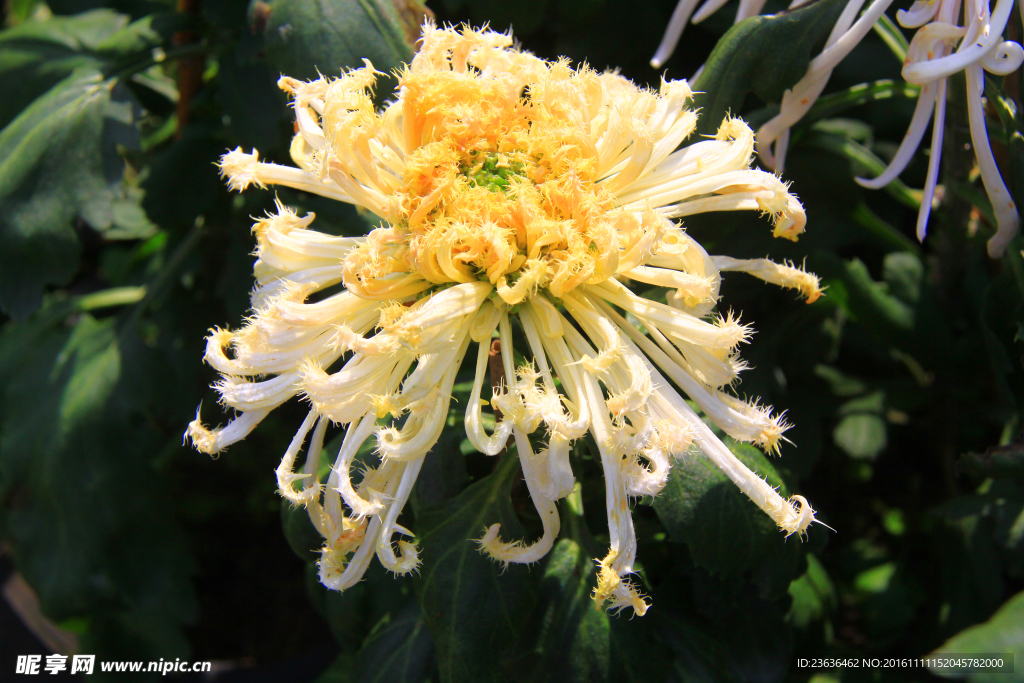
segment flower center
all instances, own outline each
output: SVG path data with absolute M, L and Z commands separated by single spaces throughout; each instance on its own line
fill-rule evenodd
M 524 178 L 524 164 L 517 161 L 509 161 L 507 156 L 494 153 L 480 154 L 473 150 L 469 164 L 461 165 L 460 170 L 463 175 L 468 178 L 472 187 L 484 187 L 494 192 L 508 192 L 511 178 L 519 179 Z
M 372 266 L 374 277 L 390 276 L 397 272 L 415 273 L 434 285 L 488 280 L 511 306 L 545 289 L 558 298 L 582 284 L 601 282 L 615 273 L 624 243 L 634 242 L 650 229 L 647 221 L 615 208 L 614 196 L 598 180 L 599 152 L 588 133 L 594 72 L 567 70 L 552 73 L 551 83 L 529 84 L 480 76 L 479 72 L 439 71 L 405 75 L 401 125 L 405 133 L 423 141 L 402 161 L 400 185 L 383 207 L 390 227 L 370 239 L 366 248 L 354 255 L 348 269 L 365 281 Z M 391 258 L 386 269 L 366 257 L 372 252 L 379 256 L 385 250 Z

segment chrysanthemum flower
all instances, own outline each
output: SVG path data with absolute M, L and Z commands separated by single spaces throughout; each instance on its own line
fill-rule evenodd
M 239 331 L 213 330 L 205 359 L 223 374 L 217 388 L 224 404 L 240 412 L 226 427 L 210 431 L 196 418 L 186 433 L 200 451 L 212 454 L 245 437 L 271 410 L 299 394 L 311 408 L 276 471 L 281 495 L 305 507 L 324 540 L 319 577 L 329 588 L 344 589 L 359 581 L 375 553 L 385 567 L 399 574 L 413 571 L 421 561 L 411 532 L 397 523 L 422 464 L 445 426 L 456 375 L 467 352 L 475 359 L 475 380 L 465 413 L 466 434 L 480 452 L 497 456 L 513 438 L 529 492 L 543 523 L 543 536 L 531 542 L 504 538 L 497 524 L 482 532 L 481 550 L 500 562 L 533 563 L 549 552 L 560 530 L 556 502 L 574 490 L 570 445 L 589 431 L 601 450 L 611 547 L 600 565 L 596 601 L 643 614 L 648 606 L 629 579 L 637 550 L 628 497 L 657 494 L 665 485 L 673 459 L 700 449 L 788 534 L 803 533 L 815 514 L 803 497 L 787 500 L 737 459 L 692 409 L 684 394 L 729 436 L 776 452 L 787 424 L 768 407 L 738 399 L 727 391 L 744 367 L 736 352 L 750 332 L 731 315 L 715 315 L 721 271 L 742 271 L 815 299 L 821 294 L 817 277 L 789 264 L 711 256 L 670 219 L 707 211 L 754 209 L 770 215 L 776 235 L 794 240 L 804 229 L 804 208 L 775 175 L 750 169 L 753 132 L 736 118 L 723 123 L 717 137 L 678 149 L 696 126 L 686 82 L 663 82 L 658 93 L 639 88 L 620 76 L 543 60 L 511 48 L 511 36 L 485 31 L 441 29 L 428 24 L 413 63 L 401 71 L 396 99 L 377 112 L 368 93 L 378 75 L 371 66 L 307 83 L 283 77 L 279 85 L 292 96 L 298 131 L 290 150 L 298 169 L 260 162 L 256 152 L 230 151 L 220 163 L 232 189 L 280 184 L 361 206 L 387 221 L 364 238 L 335 237 L 311 230 L 314 215 L 298 216 L 286 207 L 256 223 L 254 314 Z M 348 427 L 325 487 L 316 475 L 326 433 L 331 424 Z M 353 458 L 366 440 L 375 438 L 380 464 L 353 478 Z M 637 296 L 628 285 L 633 281 L 667 289 L 667 304 Z M 490 346 L 498 338 L 504 381 L 487 380 Z M 311 295 L 341 282 L 343 291 L 309 302 Z M 296 472 L 297 456 L 309 439 L 305 464 Z M 513 329 L 521 330 L 525 345 L 513 349 Z M 489 433 L 488 403 L 500 416 Z
M 894 180 L 910 163 L 935 112 L 928 171 L 916 228 L 918 239 L 924 240 L 937 186 L 943 140 L 948 77 L 962 70 L 965 74 L 970 131 L 980 174 L 996 220 L 996 234 L 987 242 L 990 256 L 1000 257 L 1019 229 L 1019 213 L 998 169 L 989 141 L 983 103 L 985 71 L 1004 76 L 1020 68 L 1024 60 L 1024 50 L 1019 43 L 1002 39 L 1012 12 L 1014 0 L 997 0 L 992 12 L 989 0 L 964 0 L 961 25 L 961 0 L 916 0 L 909 10 L 897 11 L 897 19 L 904 28 L 918 28 L 909 47 L 902 73 L 907 82 L 922 86 L 911 124 L 897 152 L 887 169 L 874 180 L 856 179 L 862 186 L 877 190 Z M 757 150 L 764 164 L 782 172 L 791 128 L 809 111 L 824 90 L 833 70 L 880 20 L 893 0 L 874 0 L 858 19 L 865 0 L 849 0 L 828 38 L 824 51 L 813 59 L 805 76 L 783 95 L 779 113 L 758 130 Z M 692 13 L 694 23 L 702 20 L 725 4 L 724 0 L 708 0 L 694 13 L 698 0 L 680 0 L 651 64 L 657 68 L 670 56 Z M 765 0 L 741 0 L 736 22 L 761 12 Z M 791 9 L 805 4 L 808 0 L 792 0 Z

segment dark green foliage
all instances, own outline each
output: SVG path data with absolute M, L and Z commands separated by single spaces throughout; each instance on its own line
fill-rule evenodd
M 3 97 L 0 101 L 0 125 L 5 126 L 33 101 L 77 69 L 84 67 L 99 67 L 102 60 L 97 53 L 101 44 L 128 23 L 126 17 L 110 10 L 96 10 L 71 17 L 56 17 L 47 22 L 29 22 L 9 29 L 0 36 L 0 69 Z
M 46 22 L 29 22 L 0 33 L 0 126 L 0 199 L 4 207 L 0 228 L 0 308 L 14 317 L 23 318 L 39 306 L 44 286 L 65 284 L 76 271 L 80 246 L 71 222 L 78 217 L 95 230 L 111 233 L 111 237 L 132 239 L 152 234 L 153 227 L 138 207 L 139 194 L 117 153 L 139 148 L 139 105 L 124 84 L 119 64 L 146 59 L 149 50 L 168 40 L 173 29 L 184 24 L 177 16 L 155 15 L 128 25 L 128 18 L 109 10 L 96 10 L 74 17 L 56 17 Z
M 541 530 L 513 449 L 493 459 L 474 452 L 461 425 L 471 383 L 467 362 L 456 384 L 448 428 L 426 459 L 401 524 L 418 532 L 419 575 L 395 578 L 373 562 L 363 581 L 344 593 L 327 591 L 316 578 L 320 538 L 303 510 L 280 502 L 272 472 L 306 409 L 297 400 L 277 410 L 251 436 L 214 461 L 182 445 L 182 433 L 202 400 L 207 421 L 217 422 L 212 370 L 202 364 L 204 334 L 213 326 L 237 326 L 248 310 L 252 275 L 251 220 L 281 202 L 316 214 L 319 228 L 335 234 L 361 235 L 376 224 L 348 206 L 285 189 L 229 195 L 217 173 L 216 160 L 229 148 L 259 149 L 262 158 L 287 164 L 293 121 L 277 77 L 310 78 L 364 65 L 389 73 L 407 60 L 422 7 L 388 0 L 204 0 L 188 15 L 161 0 L 49 1 L 10 0 L 0 47 L 0 539 L 50 618 L 81 636 L 80 650 L 104 660 L 247 660 L 291 671 L 290 660 L 316 653 L 328 662 L 322 683 L 453 681 L 690 681 L 925 680 L 922 670 L 820 672 L 793 666 L 797 657 L 918 657 L 932 653 L 1013 652 L 1024 667 L 1024 260 L 1018 238 L 1000 262 L 985 256 L 992 211 L 970 169 L 963 111 L 951 105 L 943 181 L 947 192 L 923 246 L 912 236 L 925 155 L 882 192 L 865 192 L 851 178 L 876 175 L 895 151 L 917 92 L 896 78 L 900 65 L 876 36 L 854 66 L 838 69 L 828 91 L 793 130 L 785 177 L 808 209 L 808 232 L 797 244 L 772 239 L 764 220 L 740 213 L 688 216 L 684 226 L 713 254 L 803 262 L 823 278 L 827 294 L 812 306 L 738 272 L 724 277 L 722 307 L 740 311 L 757 332 L 742 354 L 752 367 L 736 390 L 784 410 L 793 426 L 779 458 L 727 440 L 736 455 L 785 495 L 804 494 L 819 514 L 806 539 L 787 537 L 705 457 L 695 452 L 677 461 L 660 497 L 631 501 L 639 543 L 636 582 L 653 604 L 644 618 L 595 610 L 596 563 L 608 546 L 600 456 L 590 438 L 575 443 L 572 463 L 581 489 L 559 505 L 563 530 L 549 554 L 537 565 L 501 567 L 480 553 L 474 540 L 498 522 L 504 539 L 537 539 Z M 700 133 L 714 133 L 726 113 L 765 123 L 822 44 L 844 2 L 817 0 L 800 9 L 729 26 L 719 14 L 689 29 L 666 74 L 676 79 L 708 64 L 697 81 Z M 660 75 L 646 65 L 675 2 L 437 0 L 437 21 L 514 28 L 524 47 L 548 59 L 562 54 L 656 87 Z M 989 129 L 1005 179 L 1020 204 L 1024 199 L 1021 74 L 988 79 Z M 200 66 L 186 126 L 176 119 L 186 59 Z M 490 167 L 476 181 L 503 192 L 508 178 Z M 1021 680 L 962 671 L 945 673 L 972 681 Z M 340 430 L 331 431 L 321 476 L 340 445 Z M 389 98 L 395 81 L 382 76 L 374 96 Z M 885 38 L 897 53 L 901 34 L 889 24 Z M 368 442 L 358 460 L 375 458 Z
M 505 455 L 493 474 L 477 482 L 449 501 L 423 511 L 418 520 L 421 552 L 432 557 L 432 562 L 423 569 L 417 590 L 425 621 L 432 633 L 437 651 L 440 675 L 446 680 L 457 681 L 502 680 L 500 653 L 522 630 L 534 598 L 536 577 L 524 566 L 512 565 L 504 569 L 481 554 L 472 539 L 481 536 L 490 524 L 499 523 L 506 538 L 521 538 L 524 534 L 511 507 L 510 494 L 513 478 L 519 476 L 518 459 Z
M 715 575 L 731 578 L 753 569 L 780 581 L 772 589 L 771 593 L 784 593 L 790 581 L 798 575 L 800 545 L 794 537 L 783 544 L 783 533 L 707 458 L 701 454 L 687 457 L 673 467 L 668 485 L 655 500 L 653 506 L 672 540 L 686 545 L 695 564 Z M 774 468 L 763 454 L 753 446 L 732 443 L 732 450 L 748 468 L 763 477 L 785 497 L 790 496 Z
M 601 554 L 602 550 L 589 535 L 578 509 L 579 501 L 574 498 L 561 507 L 567 530 L 549 554 L 543 576 L 539 577 L 538 596 L 534 612 L 520 633 L 517 644 L 504 671 L 506 678 L 527 681 L 569 680 L 574 681 L 635 681 L 664 680 L 671 663 L 671 652 L 658 635 L 653 623 L 646 621 L 634 624 L 595 608 L 591 597 L 596 586 L 596 563 L 593 557 Z
M 152 657 L 186 656 L 190 649 L 180 626 L 195 618 L 196 604 L 188 578 L 196 570 L 180 528 L 169 515 L 171 503 L 155 472 L 142 460 L 124 460 L 125 440 L 144 435 L 135 425 L 161 410 L 160 402 L 132 379 L 143 368 L 155 370 L 163 365 L 112 319 L 99 320 L 59 302 L 44 311 L 33 323 L 7 332 L 0 347 L 0 369 L 4 385 L 0 477 L 4 495 L 13 503 L 3 516 L 3 527 L 12 544 L 19 567 L 39 595 L 44 610 L 56 620 L 88 613 L 99 627 L 89 638 L 95 646 L 112 653 L 145 653 Z M 158 447 L 151 437 L 134 444 L 141 449 Z M 124 545 L 123 538 L 138 538 L 139 545 Z
M 988 621 L 967 629 L 950 639 L 932 654 L 936 657 L 948 657 L 956 653 L 982 653 L 1003 654 L 1007 664 L 1014 655 L 1018 660 L 1024 653 L 1024 639 L 1020 625 L 1024 617 L 1024 593 L 1019 593 L 1008 600 Z M 965 678 L 973 683 L 1003 680 L 1019 680 L 1022 676 L 1017 672 L 1015 661 L 1014 670 L 1010 675 L 1008 666 L 1000 672 L 989 672 L 973 670 L 971 666 L 933 667 L 931 671 L 945 678 Z
M 412 50 L 406 41 L 398 12 L 393 3 L 383 0 L 345 0 L 329 2 L 325 0 L 253 0 L 250 6 L 250 22 L 254 30 L 265 35 L 265 47 L 270 64 L 282 73 L 301 79 L 315 79 L 320 74 L 336 76 L 345 68 L 361 67 L 363 59 L 368 59 L 377 70 L 386 74 L 411 58 Z
M 23 318 L 39 306 L 44 285 L 63 285 L 76 271 L 80 245 L 71 223 L 77 215 L 100 231 L 114 225 L 114 206 L 123 184 L 119 160 L 108 158 L 119 136 L 131 144 L 137 135 L 133 123 L 135 105 L 125 91 L 93 69 L 83 68 L 65 79 L 27 108 L 0 133 L 0 194 L 6 207 L 0 220 L 0 251 L 3 255 L 0 283 L 0 305 L 14 317 Z
M 703 108 L 698 133 L 714 134 L 722 120 L 729 114 L 741 111 L 747 95 L 752 92 L 765 101 L 775 102 L 780 100 L 784 91 L 797 83 L 807 71 L 813 48 L 823 44 L 845 4 L 842 0 L 816 0 L 795 10 L 771 16 L 753 17 L 731 28 L 721 39 L 710 55 L 700 76 L 694 81 L 695 105 Z

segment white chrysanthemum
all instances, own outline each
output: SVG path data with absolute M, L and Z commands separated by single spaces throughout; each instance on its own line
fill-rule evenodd
M 909 10 L 897 11 L 897 19 L 903 27 L 917 29 L 906 56 L 902 73 L 907 82 L 922 86 L 911 124 L 893 160 L 882 174 L 873 180 L 856 179 L 862 186 L 878 190 L 894 180 L 909 165 L 935 113 L 927 176 L 916 229 L 919 240 L 924 240 L 937 186 L 943 139 L 948 77 L 962 70 L 966 75 L 969 124 L 979 172 L 993 208 L 997 231 L 987 244 L 991 257 L 1000 257 L 1019 229 L 1019 212 L 999 172 L 988 138 L 984 109 L 984 72 L 1005 75 L 1019 69 L 1024 61 L 1024 49 L 1019 43 L 1002 39 L 1013 9 L 1014 0 L 996 0 L 994 12 L 990 8 L 990 0 L 963 0 L 963 25 L 961 25 L 961 0 L 916 0 Z M 757 150 L 764 164 L 782 172 L 791 129 L 812 107 L 826 86 L 833 70 L 881 19 L 893 0 L 876 0 L 857 18 L 866 0 L 850 0 L 828 37 L 824 51 L 813 59 L 805 76 L 783 95 L 780 112 L 757 131 Z M 660 45 L 651 62 L 656 69 L 671 55 L 688 20 L 698 23 L 724 5 L 725 0 L 708 0 L 694 13 L 699 0 L 680 0 Z M 741 0 L 735 22 L 760 13 L 766 0 Z M 792 0 L 790 9 L 804 5 L 808 0 Z
M 630 581 L 637 547 L 627 498 L 658 493 L 665 486 L 672 460 L 698 447 L 789 534 L 805 531 L 814 512 L 799 495 L 788 501 L 737 459 L 674 388 L 678 387 L 730 436 L 774 452 L 787 425 L 767 407 L 739 400 L 727 392 L 744 366 L 735 353 L 750 331 L 731 316 L 713 318 L 722 270 L 741 270 L 814 299 L 821 295 L 817 278 L 791 265 L 713 257 L 669 219 L 707 211 L 754 209 L 771 215 L 777 235 L 795 240 L 805 224 L 804 209 L 776 176 L 749 168 L 754 142 L 749 127 L 735 119 L 724 122 L 717 137 L 676 150 L 696 126 L 686 82 L 663 82 L 659 93 L 643 90 L 617 75 L 550 63 L 511 48 L 510 35 L 438 28 L 427 24 L 419 53 L 401 74 L 397 99 L 377 112 L 368 93 L 377 75 L 371 66 L 304 84 L 284 77 L 279 85 L 293 96 L 298 130 L 291 150 L 298 169 L 260 162 L 257 153 L 229 152 L 220 165 L 232 189 L 279 184 L 357 204 L 388 221 L 363 238 L 338 238 L 311 230 L 312 214 L 300 218 L 284 206 L 254 227 L 258 243 L 252 318 L 238 331 L 213 330 L 205 359 L 224 375 L 217 387 L 225 404 L 241 413 L 224 428 L 210 431 L 196 418 L 186 433 L 203 452 L 214 453 L 245 437 L 272 409 L 299 394 L 312 408 L 276 470 L 282 496 L 305 507 L 324 540 L 319 577 L 329 588 L 344 589 L 360 580 L 374 554 L 397 574 L 414 570 L 420 561 L 409 531 L 396 524 L 423 462 L 445 425 L 457 371 L 475 344 L 475 379 L 464 419 L 468 437 L 480 452 L 497 456 L 513 438 L 530 494 L 543 523 L 543 536 L 532 543 L 503 539 L 496 524 L 479 541 L 482 550 L 501 562 L 533 563 L 549 552 L 560 530 L 556 501 L 573 491 L 570 445 L 589 431 L 600 449 L 605 474 L 611 549 L 601 564 L 595 600 L 642 614 L 648 606 Z M 332 422 L 348 429 L 325 487 L 316 477 L 326 431 Z M 353 478 L 353 457 L 367 439 L 375 438 L 381 465 Z M 666 304 L 639 297 L 626 284 L 632 280 L 669 289 Z M 498 338 L 504 382 L 487 381 L 490 347 Z M 489 402 L 501 416 L 490 433 L 485 428 L 483 387 L 497 385 Z M 525 364 L 514 366 L 513 327 L 523 332 Z M 308 304 L 311 294 L 341 282 L 344 290 Z M 296 472 L 297 456 L 309 439 L 305 464 Z M 646 333 L 626 321 L 625 314 L 639 320 Z

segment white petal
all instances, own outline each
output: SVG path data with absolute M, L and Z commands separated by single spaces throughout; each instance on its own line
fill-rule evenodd
M 877 178 L 870 180 L 855 177 L 856 182 L 863 187 L 874 189 L 880 189 L 894 180 L 909 164 L 922 140 L 935 107 L 935 93 L 936 87 L 934 83 L 927 83 L 921 90 L 910 125 L 896 153 L 887 168 Z
M 1009 243 L 1017 234 L 1019 226 L 1019 217 L 1014 201 L 1001 177 L 992 152 L 988 137 L 981 95 L 984 82 L 984 74 L 981 66 L 973 66 L 967 70 L 967 99 L 969 119 L 972 140 L 985 189 L 991 201 L 997 224 L 997 232 L 988 242 L 988 254 L 994 258 L 1001 257 Z

